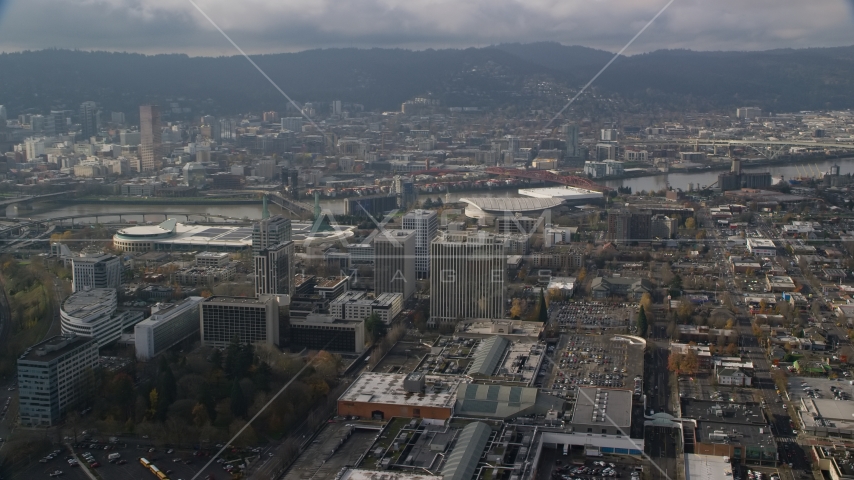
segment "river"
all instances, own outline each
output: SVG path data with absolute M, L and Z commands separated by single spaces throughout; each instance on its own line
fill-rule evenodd
M 200 218 L 206 214 L 214 214 L 243 219 L 256 220 L 261 218 L 261 205 L 242 204 L 234 205 L 178 205 L 174 206 L 158 205 L 112 205 L 106 202 L 102 204 L 75 204 L 62 206 L 46 211 L 17 213 L 20 217 L 46 218 L 79 215 L 101 215 L 100 222 L 117 221 L 119 217 L 109 217 L 111 213 L 153 212 L 198 214 Z M 709 185 L 715 182 L 722 170 L 688 174 L 678 173 L 605 181 L 604 184 L 612 188 L 629 186 L 635 192 L 665 189 L 668 182 L 673 189 L 688 190 L 689 183 L 696 185 Z M 428 198 L 434 200 L 438 197 L 444 202 L 457 202 L 460 198 L 493 197 L 516 197 L 520 196 L 513 190 L 501 190 L 493 192 L 479 190 L 470 192 L 435 193 L 419 195 L 419 200 L 423 202 Z M 787 179 L 800 176 L 805 166 L 786 165 L 749 168 L 744 171 L 755 172 L 770 171 L 773 177 L 783 176 Z M 854 158 L 848 158 L 811 163 L 812 170 L 817 170 L 822 173 L 829 170 L 832 165 L 839 164 L 841 174 L 854 173 Z M 323 208 L 337 215 L 344 214 L 344 200 L 330 199 L 321 201 Z M 271 214 L 284 213 L 276 205 L 270 205 Z M 141 216 L 122 216 L 127 220 L 143 221 Z M 7 214 L 11 217 L 15 215 L 14 209 L 10 207 Z M 146 216 L 146 221 L 155 221 L 159 218 Z
M 672 173 L 646 177 L 629 178 L 616 180 L 608 180 L 603 183 L 611 188 L 624 187 L 631 187 L 633 192 L 648 191 L 657 191 L 667 187 L 668 181 L 671 188 L 687 191 L 690 183 L 696 185 L 707 186 L 717 181 L 718 175 L 725 172 L 720 170 L 711 171 L 686 174 L 687 173 Z M 802 176 L 806 165 L 787 164 L 789 165 L 753 167 L 744 169 L 745 172 L 770 172 L 774 178 L 782 176 L 786 179 Z M 810 163 L 807 175 L 816 170 L 822 174 L 829 170 L 832 165 L 836 164 L 840 165 L 840 174 L 854 172 L 854 158 L 846 158 Z

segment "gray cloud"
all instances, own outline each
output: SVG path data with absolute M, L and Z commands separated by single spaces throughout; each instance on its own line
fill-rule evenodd
M 616 51 L 664 4 L 662 0 L 244 0 L 197 0 L 200 6 L 248 53 L 282 52 L 331 47 L 368 47 L 437 48 L 478 46 L 506 42 L 556 41 L 566 44 L 577 44 Z M 9 0 L 0 22 L 0 51 L 49 48 L 67 48 L 158 53 L 187 53 L 193 55 L 234 55 L 235 51 L 186 0 Z M 789 0 L 679 0 L 625 53 L 632 54 L 664 48 L 688 48 L 698 50 L 746 50 L 851 45 L 854 28 L 854 0 L 817 0 L 809 3 Z

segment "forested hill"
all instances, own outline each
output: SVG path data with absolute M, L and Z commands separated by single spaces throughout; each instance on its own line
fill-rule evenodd
M 448 105 L 475 106 L 530 104 L 534 95 L 529 87 L 532 81 L 546 80 L 572 87 L 582 86 L 613 56 L 610 52 L 553 43 L 507 44 L 480 48 L 414 51 L 398 49 L 327 49 L 252 57 L 290 95 L 299 101 L 327 102 L 335 99 L 362 104 L 368 109 L 397 109 L 402 101 L 428 92 Z M 235 113 L 263 109 L 284 110 L 284 100 L 243 57 L 199 57 L 57 50 L 0 54 L 0 100 L 13 116 L 27 109 L 40 112 L 53 108 L 75 109 L 83 101 L 96 100 L 108 111 L 135 112 L 139 103 L 174 101 L 194 107 L 193 113 Z M 854 107 L 854 47 L 752 52 L 702 52 L 667 50 L 620 58 L 597 80 L 595 87 L 603 94 L 616 93 L 643 106 L 685 108 L 728 108 L 754 104 L 773 112 Z

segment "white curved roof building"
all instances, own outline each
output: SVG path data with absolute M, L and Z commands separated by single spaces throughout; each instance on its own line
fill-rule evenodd
M 465 209 L 465 216 L 478 219 L 482 225 L 490 225 L 496 217 L 512 217 L 516 214 L 529 215 L 536 215 L 544 211 L 559 206 L 564 202 L 560 199 L 552 198 L 506 197 L 475 197 L 471 198 L 460 198 L 459 202 L 464 202 L 468 204 Z
M 119 339 L 123 330 L 137 323 L 143 319 L 143 313 L 129 311 L 117 312 L 118 299 L 116 290 L 111 288 L 89 289 L 77 292 L 68 297 L 62 304 L 60 311 L 61 329 L 64 334 L 69 333 L 94 338 L 100 347 Z

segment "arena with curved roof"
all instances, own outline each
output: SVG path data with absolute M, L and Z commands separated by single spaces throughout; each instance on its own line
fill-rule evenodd
M 514 216 L 515 214 L 532 215 L 538 215 L 546 210 L 560 206 L 564 202 L 560 199 L 552 198 L 498 197 L 475 197 L 473 198 L 460 198 L 460 202 L 464 202 L 468 204 L 465 210 L 465 215 L 470 218 L 477 218 L 482 225 L 491 225 L 496 217 Z

